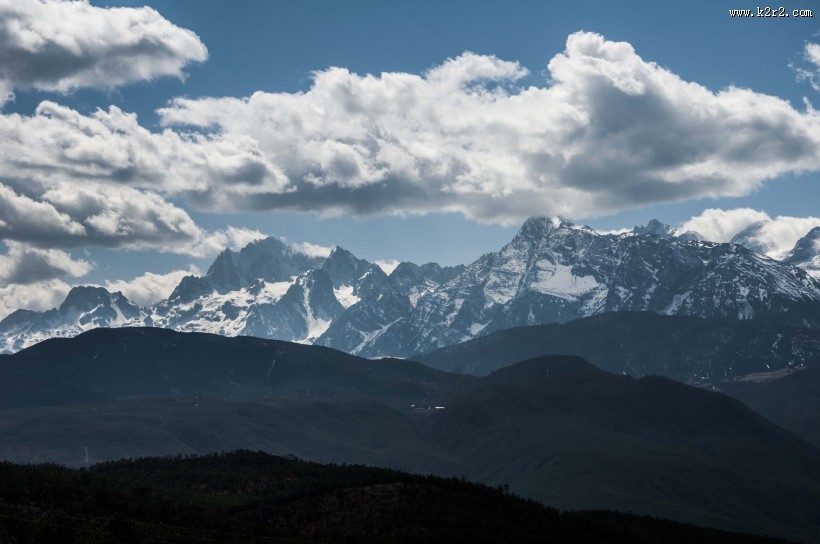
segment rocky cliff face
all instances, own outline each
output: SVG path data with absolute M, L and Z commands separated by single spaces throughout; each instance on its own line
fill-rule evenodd
M 317 342 L 368 356 L 409 355 L 460 342 L 482 334 L 515 326 L 566 321 L 604 312 L 646 310 L 663 314 L 746 319 L 787 310 L 792 302 L 820 302 L 820 284 L 802 271 L 736 245 L 712 243 L 672 237 L 669 229 L 656 225 L 647 230 L 618 235 L 603 235 L 560 219 L 530 218 L 512 241 L 499 252 L 485 255 L 451 278 L 411 301 L 405 301 L 397 291 L 386 298 L 362 301 L 356 309 L 356 324 L 346 320 L 334 323 Z
M 816 278 L 820 278 L 820 227 L 815 227 L 805 236 L 798 241 L 783 261 L 785 263 L 800 267 Z

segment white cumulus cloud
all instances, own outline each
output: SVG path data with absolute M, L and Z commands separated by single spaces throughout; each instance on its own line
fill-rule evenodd
M 785 173 L 820 170 L 820 124 L 812 111 L 798 112 L 786 101 L 734 86 L 715 92 L 640 57 L 628 43 L 609 41 L 594 33 L 580 32 L 569 36 L 565 50 L 548 62 L 549 85 L 520 88 L 517 83 L 527 71 L 517 63 L 468 52 L 422 74 L 390 73 L 359 75 L 338 67 L 314 73 L 311 89 L 298 93 L 256 93 L 246 98 L 177 99 L 158 112 L 168 128 L 215 132 L 212 142 L 240 142 L 243 149 L 255 149 L 266 173 L 254 186 L 225 183 L 197 199 L 198 205 L 218 207 L 228 202 L 258 209 L 309 209 L 328 213 L 393 214 L 457 211 L 481 221 L 518 222 L 524 215 L 539 214 L 585 217 L 661 202 L 747 194 L 768 179 Z
M 255 241 L 268 237 L 258 230 L 229 226 L 226 229 L 214 231 L 206 236 L 197 245 L 192 248 L 191 254 L 201 256 L 214 255 L 220 252 L 226 248 L 236 251 Z
M 93 268 L 92 264 L 86 261 L 73 259 L 67 252 L 54 249 L 40 249 L 13 242 L 7 242 L 8 250 L 5 254 L 0 255 L 0 285 L 17 284 L 31 284 L 59 278 L 66 276 L 80 277 L 85 275 Z
M 722 243 L 729 242 L 737 233 L 753 224 L 772 220 L 766 212 L 747 208 L 739 208 L 727 210 L 712 208 L 705 210 L 700 214 L 689 219 L 680 226 L 679 232 L 692 231 L 700 235 L 706 240 Z
M 693 231 L 702 235 L 704 239 L 716 242 L 729 242 L 738 237 L 735 241 L 752 249 L 776 259 L 782 259 L 793 249 L 797 241 L 808 233 L 811 229 L 820 225 L 820 218 L 812 217 L 777 216 L 773 218 L 763 211 L 746 208 L 728 210 L 708 209 L 684 223 L 679 232 Z
M 0 286 L 0 319 L 4 318 L 9 314 L 19 309 L 38 311 L 48 310 L 57 306 L 63 301 L 71 288 L 68 284 L 58 278 L 46 281 L 27 284 L 13 284 L 6 286 Z
M 333 249 L 334 248 L 306 242 L 294 244 L 290 245 L 297 251 L 311 257 L 328 257 Z
M 104 8 L 92 6 L 87 0 L 0 0 L 0 104 L 12 97 L 14 90 L 33 89 L 65 93 L 83 87 L 110 89 L 133 82 L 149 80 L 163 76 L 183 77 L 183 69 L 188 63 L 205 61 L 208 55 L 207 50 L 196 34 L 173 24 L 151 8 Z
M 389 259 L 387 260 L 376 260 L 375 263 L 377 265 L 385 272 L 385 274 L 389 275 L 397 268 L 400 263 L 400 261 L 393 259 Z
M 806 64 L 802 66 L 791 65 L 795 71 L 798 81 L 806 81 L 810 83 L 814 90 L 820 92 L 820 44 L 808 42 L 804 46 L 803 57 Z
M 130 300 L 142 306 L 150 306 L 168 297 L 184 277 L 191 275 L 202 276 L 202 271 L 192 264 L 187 270 L 176 270 L 163 274 L 147 272 L 130 280 L 122 280 L 106 281 L 105 288 L 112 292 L 120 291 Z
M 185 254 L 201 257 L 215 254 L 227 247 L 238 248 L 265 237 L 260 231 L 230 226 L 225 229 L 210 232 L 200 228 L 185 210 L 173 204 L 155 192 L 135 189 L 128 186 L 88 181 L 84 182 L 55 182 L 51 184 L 17 184 L 18 189 L 28 192 L 23 194 L 0 182 L 0 211 L 4 218 L 0 223 L 0 238 L 14 242 L 21 242 L 40 247 L 65 247 L 94 246 L 133 249 L 151 249 L 163 252 Z
M 787 101 L 736 87 L 712 91 L 640 57 L 628 43 L 609 41 L 595 33 L 579 32 L 568 37 L 565 49 L 548 62 L 549 83 L 523 88 L 519 81 L 529 72 L 519 63 L 467 52 L 419 74 L 397 72 L 359 75 L 339 67 L 315 72 L 309 90 L 295 93 L 258 92 L 247 98 L 175 99 L 159 112 L 165 128 L 154 132 L 140 125 L 137 116 L 113 106 L 85 114 L 50 101 L 42 102 L 33 115 L 0 114 L 0 238 L 44 248 L 66 248 L 90 245 L 147 249 L 203 256 L 233 244 L 239 247 L 263 235 L 254 231 L 207 231 L 195 223 L 187 211 L 311 210 L 319 213 L 365 215 L 458 212 L 483 222 L 515 223 L 532 214 L 583 218 L 656 203 L 711 197 L 744 195 L 778 175 L 820 170 L 820 122 L 815 110 L 797 111 Z M 98 10 L 81 1 L 74 8 Z

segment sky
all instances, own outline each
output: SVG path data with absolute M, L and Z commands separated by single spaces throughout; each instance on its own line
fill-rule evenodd
M 759 8 L 746 0 L 569 2 L 244 1 L 184 0 L 141 2 L 0 0 L 0 317 L 19 307 L 40 310 L 58 305 L 72 285 L 96 284 L 121 291 L 143 305 L 166 297 L 185 274 L 203 274 L 219 250 L 239 247 L 264 236 L 278 236 L 303 251 L 322 254 L 337 244 L 370 261 L 465 264 L 509 241 L 528 215 L 558 215 L 603 231 L 627 228 L 657 219 L 716 241 L 726 241 L 749 224 L 764 221 L 772 254 L 782 253 L 820 220 L 820 67 L 820 1 L 783 0 L 786 17 L 731 17 L 728 10 Z M 795 17 L 795 10 L 812 10 L 814 17 Z

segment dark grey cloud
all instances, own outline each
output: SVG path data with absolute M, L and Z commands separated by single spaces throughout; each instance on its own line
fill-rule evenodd
M 26 187 L 27 193 L 18 192 L 0 181 L 0 239 L 15 242 L 23 242 L 39 248 L 70 248 L 90 246 L 136 249 L 147 249 L 198 256 L 214 254 L 229 246 L 246 243 L 263 236 L 257 231 L 231 227 L 221 231 L 206 231 L 196 224 L 187 212 L 154 193 L 124 186 L 87 182 L 67 182 L 45 185 L 32 184 Z
M 86 261 L 73 259 L 67 252 L 51 249 L 38 249 L 15 243 L 8 243 L 8 251 L 4 254 L 0 254 L 0 286 L 11 284 L 32 284 L 69 276 L 79 277 L 85 275 L 92 269 L 92 265 Z

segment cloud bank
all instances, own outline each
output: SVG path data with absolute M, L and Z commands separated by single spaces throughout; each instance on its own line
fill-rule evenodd
M 239 142 L 259 155 L 245 154 L 248 175 L 243 186 L 228 182 L 196 200 L 198 205 L 220 207 L 228 203 L 260 209 L 288 208 L 363 215 L 456 211 L 477 220 L 513 223 L 530 214 L 556 214 L 579 218 L 662 202 L 748 194 L 767 180 L 785 173 L 820 169 L 820 121 L 813 111 L 799 112 L 784 100 L 736 87 L 714 92 L 639 57 L 629 43 L 608 41 L 598 34 L 580 32 L 569 36 L 565 50 L 548 62 L 549 85 L 519 89 L 517 83 L 528 71 L 517 63 L 467 52 L 420 75 L 400 73 L 358 75 L 338 67 L 314 73 L 311 89 L 301 93 L 257 93 L 247 98 L 176 99 L 159 112 L 165 125 L 176 130 L 217 131 L 211 142 Z
M 201 276 L 203 272 L 194 266 L 186 270 L 175 270 L 165 274 L 159 274 L 147 272 L 130 280 L 118 280 L 106 282 L 105 288 L 112 292 L 120 291 L 130 300 L 142 306 L 150 306 L 168 297 L 185 276 L 193 275 Z
M 163 252 L 185 254 L 199 257 L 215 254 L 227 247 L 240 247 L 265 236 L 258 231 L 233 227 L 209 233 L 197 225 L 186 211 L 169 202 L 154 192 L 142 191 L 129 187 L 89 181 L 81 183 L 56 181 L 52 184 L 23 183 L 15 184 L 13 179 L 9 185 L 0 184 L 0 238 L 41 247 L 60 247 L 67 248 L 93 245 L 103 247 L 134 249 L 151 249 Z
M 800 112 L 781 99 L 734 87 L 714 92 L 639 57 L 629 43 L 608 41 L 598 34 L 579 32 L 568 37 L 566 49 L 548 63 L 550 83 L 542 87 L 517 87 L 527 70 L 517 63 L 467 52 L 421 74 L 393 73 L 358 75 L 337 67 L 314 73 L 311 89 L 298 93 L 256 93 L 247 98 L 177 98 L 159 112 L 166 129 L 154 133 L 140 126 L 136 116 L 112 107 L 87 116 L 47 101 L 31 117 L 3 115 L 0 133 L 9 152 L 0 161 L 7 185 L 37 202 L 47 202 L 47 190 L 21 189 L 32 180 L 43 189 L 62 183 L 99 183 L 149 192 L 202 210 L 219 211 L 292 209 L 358 215 L 457 212 L 476 220 L 511 224 L 533 213 L 581 218 L 662 202 L 748 194 L 768 179 L 786 173 L 820 170 L 820 119 L 814 111 Z
M 12 242 L 7 242 L 8 250 L 6 254 L 0 256 L 0 285 L 15 284 L 29 284 L 59 278 L 65 276 L 82 277 L 92 269 L 92 265 L 86 261 L 73 259 L 67 252 L 51 249 L 39 249 Z
M 0 320 L 4 318 L 9 314 L 21 308 L 37 311 L 47 310 L 59 306 L 65 298 L 71 287 L 61 279 L 55 279 L 31 284 L 12 284 L 5 286 L 0 286 Z
M 778 216 L 773 218 L 763 211 L 746 208 L 739 208 L 730 210 L 716 209 L 708 209 L 697 216 L 691 218 L 680 227 L 679 232 L 694 231 L 701 235 L 704 239 L 716 242 L 730 242 L 736 237 L 743 237 L 742 244 L 753 250 L 776 259 L 783 259 L 794 247 L 797 241 L 804 236 L 813 228 L 820 225 L 820 218 L 809 217 Z
M 295 250 L 310 257 L 318 257 L 325 258 L 329 256 L 333 248 L 307 242 L 292 244 L 291 247 Z
M 86 0 L 0 0 L 0 104 L 13 97 L 13 91 L 31 89 L 66 93 L 82 87 L 110 89 L 134 82 L 149 80 L 163 76 L 184 77 L 182 70 L 188 63 L 205 61 L 208 55 L 206 47 L 192 31 L 175 26 L 152 8 L 101 8 L 93 6 Z

